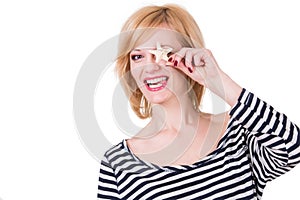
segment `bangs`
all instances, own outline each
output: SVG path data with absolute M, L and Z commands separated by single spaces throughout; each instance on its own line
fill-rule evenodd
M 130 72 L 130 54 L 132 50 L 145 44 L 145 46 L 147 42 L 158 30 L 168 31 L 172 31 L 172 34 L 175 34 L 176 39 L 182 47 L 199 48 L 204 48 L 204 42 L 201 31 L 193 18 L 185 9 L 174 4 L 167 4 L 163 6 L 147 6 L 138 10 L 129 17 L 122 28 L 119 36 L 118 47 L 118 51 L 115 69 L 117 73 L 125 92 L 129 99 L 130 104 L 133 110 L 139 118 L 143 119 L 151 117 L 151 106 L 138 87 Z M 191 94 L 192 101 L 195 108 L 199 108 L 204 92 L 205 87 L 192 80 L 189 80 L 189 86 L 188 90 Z

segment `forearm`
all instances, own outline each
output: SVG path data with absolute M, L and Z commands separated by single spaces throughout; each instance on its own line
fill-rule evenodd
M 253 173 L 257 180 L 263 185 L 290 170 L 297 164 L 300 163 L 300 129 L 288 119 L 286 115 L 277 111 L 270 105 L 245 89 L 243 89 L 235 104 L 230 111 L 229 114 L 231 118 L 231 125 L 235 130 L 239 128 L 243 130 L 242 132 L 244 136 L 253 168 Z
M 234 106 L 238 99 L 241 93 L 242 89 L 243 88 L 234 81 L 225 73 L 221 71 L 216 79 L 211 81 L 212 82 L 211 87 L 207 88 L 209 89 L 221 98 L 228 104 L 232 107 L 233 106 Z
M 289 168 L 300 162 L 300 130 L 298 126 L 289 120 L 287 116 L 283 113 L 281 113 L 276 110 L 270 105 L 245 89 L 243 89 L 235 105 L 229 113 L 232 118 L 246 129 L 248 140 L 249 138 L 248 144 L 252 145 L 253 152 L 263 156 L 261 162 L 267 161 L 269 157 L 272 157 L 272 161 L 273 165 L 279 167 L 285 167 Z M 264 155 L 268 155 L 266 159 Z

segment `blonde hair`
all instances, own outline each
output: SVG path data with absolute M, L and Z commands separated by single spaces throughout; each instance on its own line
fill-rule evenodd
M 184 36 L 185 47 L 202 48 L 204 47 L 204 41 L 200 29 L 192 16 L 183 8 L 177 5 L 171 4 L 167 4 L 162 6 L 147 6 L 140 9 L 131 15 L 125 23 L 121 31 L 119 45 L 119 50 L 116 65 L 116 71 L 123 87 L 128 97 L 133 110 L 139 118 L 143 119 L 151 117 L 151 106 L 137 85 L 130 72 L 130 57 L 129 55 L 132 50 L 141 40 L 145 40 L 146 35 L 144 34 L 151 32 L 151 28 L 155 28 L 164 25 L 170 26 L 170 28 Z M 187 76 L 187 80 L 190 86 L 189 93 L 190 94 L 195 108 L 198 110 L 204 93 L 204 87 Z

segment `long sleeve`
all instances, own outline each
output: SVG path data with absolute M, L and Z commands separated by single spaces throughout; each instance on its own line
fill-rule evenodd
M 278 112 L 271 106 L 257 97 L 252 93 L 244 89 L 243 90 L 235 106 L 231 109 L 230 114 L 233 119 L 245 129 L 246 140 L 250 154 L 253 171 L 258 187 L 258 192 L 261 193 L 267 182 L 272 180 L 293 168 L 296 164 L 300 162 L 300 132 L 298 127 L 288 119 L 286 115 Z
M 119 195 L 117 185 L 117 183 L 114 172 L 112 168 L 106 158 L 107 157 L 104 157 L 101 162 L 99 179 L 97 199 L 119 199 Z

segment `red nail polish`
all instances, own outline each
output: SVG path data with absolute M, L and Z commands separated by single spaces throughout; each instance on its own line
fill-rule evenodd
M 193 71 L 191 67 L 188 67 L 189 72 L 192 73 Z
M 174 63 L 175 68 L 178 64 L 178 61 L 176 59 L 174 62 Z
M 168 62 L 173 62 L 171 61 L 173 60 L 171 56 L 168 60 Z

